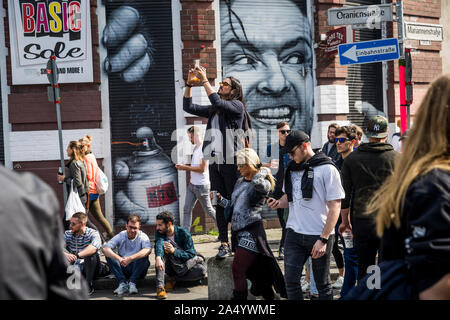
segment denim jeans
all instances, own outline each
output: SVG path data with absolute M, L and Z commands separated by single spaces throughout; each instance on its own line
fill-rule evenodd
M 310 278 L 310 293 L 313 295 L 318 295 L 318 293 L 314 278 L 314 275 L 312 271 L 312 259 L 313 258 L 309 257 L 306 264 L 306 268 Z
M 340 294 L 341 298 L 345 296 L 355 285 L 357 280 L 358 274 L 358 262 L 356 252 L 354 248 L 346 248 L 344 243 L 344 254 L 345 272 L 343 285 Z
M 128 266 L 124 267 L 120 265 L 119 261 L 106 257 L 107 263 L 115 276 L 119 284 L 126 281 L 128 277 L 130 282 L 136 283 L 136 280 L 145 278 L 148 269 L 150 265 L 150 263 L 147 257 L 136 260 L 130 263 Z
M 303 295 L 300 282 L 302 272 L 304 265 L 310 256 L 314 245 L 321 235 L 306 235 L 297 233 L 288 227 L 286 234 L 285 247 L 285 278 L 287 294 L 289 300 L 303 300 Z M 314 277 L 319 294 L 319 299 L 324 300 L 332 300 L 333 298 L 330 275 L 330 263 L 331 253 L 334 241 L 334 235 L 330 235 L 326 248 L 325 254 L 321 257 L 317 259 L 312 259 L 312 269 Z
M 183 217 L 184 217 L 182 226 L 186 231 L 190 232 L 191 227 L 192 223 L 192 211 L 198 199 L 201 204 L 204 211 L 216 221 L 216 213 L 211 203 L 210 196 L 210 185 L 194 185 L 190 183 L 187 188 L 185 201 L 183 213 Z

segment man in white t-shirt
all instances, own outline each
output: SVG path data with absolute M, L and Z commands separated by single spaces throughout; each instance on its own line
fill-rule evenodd
M 190 232 L 192 221 L 192 211 L 198 199 L 199 200 L 204 211 L 208 214 L 216 221 L 216 214 L 211 202 L 209 194 L 210 194 L 210 183 L 208 165 L 208 161 L 203 158 L 202 147 L 203 143 L 199 128 L 193 126 L 188 129 L 188 132 L 190 142 L 195 145 L 191 161 L 191 165 L 177 164 L 175 167 L 179 170 L 183 170 L 190 171 L 191 175 L 189 184 L 186 191 L 186 195 L 183 213 L 183 222 L 182 226 L 186 231 Z
M 312 149 L 309 136 L 301 130 L 295 130 L 287 137 L 285 147 L 293 161 L 287 166 L 285 174 L 285 181 L 283 190 L 285 194 L 278 200 L 269 198 L 267 202 L 272 209 L 285 208 L 289 207 L 290 214 L 286 225 L 285 254 L 285 277 L 288 300 L 303 300 L 303 294 L 301 288 L 300 280 L 303 267 L 308 258 L 312 256 L 312 269 L 317 288 L 319 292 L 319 299 L 327 300 L 333 300 L 332 288 L 330 281 L 330 260 L 334 239 L 334 229 L 340 213 L 341 201 L 345 196 L 342 186 L 339 172 L 329 157 L 321 152 L 315 154 Z

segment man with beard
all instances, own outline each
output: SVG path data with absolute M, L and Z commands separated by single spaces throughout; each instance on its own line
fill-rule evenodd
M 202 149 L 205 160 L 209 161 L 209 171 L 210 175 L 211 189 L 218 192 L 226 198 L 230 198 L 235 184 L 238 178 L 238 173 L 235 158 L 235 152 L 243 148 L 242 140 L 235 136 L 236 130 L 243 129 L 245 114 L 245 107 L 242 88 L 240 81 L 233 77 L 226 77 L 221 83 L 217 94 L 208 81 L 206 74 L 206 69 L 202 67 L 197 67 L 189 71 L 183 103 L 183 110 L 200 117 L 204 117 L 208 119 L 204 141 Z M 216 257 L 222 259 L 231 255 L 231 251 L 228 239 L 228 222 L 225 217 L 224 208 L 216 206 L 216 219 L 219 232 L 219 239 L 221 242 L 218 253 Z M 194 77 L 197 77 L 201 82 L 211 103 L 209 106 L 203 106 L 192 103 L 192 95 L 191 88 L 194 83 Z
M 310 134 L 313 121 L 313 97 L 314 93 L 312 68 L 313 54 L 311 46 L 311 31 L 306 11 L 306 1 L 298 0 L 270 0 L 257 2 L 241 0 L 222 0 L 220 4 L 221 28 L 222 64 L 224 68 L 224 74 L 238 78 L 242 81 L 247 110 L 251 117 L 253 128 L 268 129 L 282 121 L 287 121 L 291 129 L 300 129 Z
M 155 256 L 157 299 L 166 299 L 167 295 L 166 290 L 172 290 L 176 281 L 196 281 L 204 278 L 206 274 L 206 267 L 205 258 L 201 255 L 196 253 L 192 237 L 189 232 L 182 228 L 174 225 L 174 219 L 172 214 L 166 210 L 157 215 L 156 220 L 155 247 Z M 171 278 L 165 285 L 165 274 L 169 275 Z
M 339 127 L 339 125 L 335 123 L 333 123 L 328 126 L 327 136 L 328 140 L 324 145 L 322 149 L 323 153 L 330 157 L 335 164 L 339 163 L 342 159 L 340 154 L 338 153 L 337 148 L 335 143 L 336 131 Z

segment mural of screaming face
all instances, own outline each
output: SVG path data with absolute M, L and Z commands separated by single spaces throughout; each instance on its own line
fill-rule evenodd
M 314 93 L 312 67 L 313 62 L 312 39 L 310 24 L 306 12 L 306 0 L 220 0 L 222 63 L 224 70 L 224 77 L 231 76 L 238 78 L 242 82 L 247 109 L 250 115 L 254 129 L 273 129 L 279 121 L 287 121 L 292 129 L 300 129 L 310 134 L 313 122 L 313 103 Z

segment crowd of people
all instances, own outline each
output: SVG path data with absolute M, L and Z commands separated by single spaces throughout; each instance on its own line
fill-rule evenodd
M 333 289 L 340 289 L 342 299 L 450 299 L 450 251 L 447 244 L 450 231 L 449 197 L 450 193 L 450 76 L 443 76 L 433 82 L 418 111 L 414 125 L 402 141 L 401 154 L 387 141 L 389 135 L 387 118 L 375 115 L 368 119 L 365 133 L 369 142 L 362 142 L 363 130 L 355 125 L 340 126 L 332 123 L 328 128 L 328 140 L 320 150 L 313 150 L 310 136 L 301 130 L 291 130 L 287 122 L 277 123 L 279 145 L 269 145 L 263 161 L 251 145 L 251 140 L 246 132 L 252 128 L 243 97 L 242 87 L 238 79 L 226 77 L 215 93 L 202 66 L 189 70 L 183 102 L 183 110 L 208 119 L 207 134 L 202 138 L 198 127 L 191 126 L 187 132 L 194 149 L 191 164 L 177 164 L 175 168 L 191 172 L 181 226 L 175 225 L 173 215 L 165 210 L 156 216 L 155 246 L 156 291 L 158 299 L 165 299 L 177 281 L 193 281 L 203 279 L 207 273 L 205 257 L 196 252 L 190 232 L 193 206 L 199 199 L 203 209 L 218 223 L 220 247 L 215 259 L 233 257 L 232 270 L 234 285 L 232 300 L 247 300 L 248 292 L 272 301 L 276 295 L 291 300 L 303 300 L 308 288 L 312 299 L 333 300 Z M 30 260 L 48 284 L 30 281 L 29 289 L 13 276 L 4 281 L 6 288 L 0 292 L 0 298 L 85 298 L 94 292 L 93 281 L 99 276 L 114 273 L 118 286 L 114 293 L 120 296 L 138 293 L 137 281 L 145 276 L 150 266 L 149 257 L 152 251 L 150 237 L 141 230 L 141 217 L 136 214 L 129 215 L 124 231 L 115 235 L 101 211 L 95 182 L 98 164 L 91 150 L 92 137 L 87 136 L 68 144 L 68 175 L 59 173 L 57 179 L 75 189 L 87 211 L 73 214 L 67 222 L 64 218 L 64 237 L 58 218 L 57 203 L 48 188 L 29 174 L 19 178 L 1 168 L 0 180 L 9 180 L 19 199 L 25 199 L 26 206 L 12 199 L 3 201 L 10 212 L 21 212 L 15 228 L 5 227 L 8 223 L 0 223 L 0 228 L 11 244 L 8 248 L 15 260 Z M 268 243 L 261 212 L 266 204 L 277 212 L 283 231 L 280 241 L 278 259 L 284 261 L 284 275 Z M 17 241 L 17 236 L 27 233 L 20 229 L 20 220 L 47 221 L 48 235 L 28 241 Z M 191 89 L 196 78 L 200 81 L 212 105 L 202 106 L 192 103 Z M 381 269 L 381 288 L 370 288 L 367 280 L 374 265 Z M 67 266 L 73 266 L 84 276 L 68 291 Z M 332 254 L 340 274 L 333 285 L 329 279 Z M 102 235 L 87 217 L 90 211 L 106 232 Z M 24 252 L 33 253 L 31 259 L 21 252 L 18 243 L 29 243 Z M 36 271 L 25 267 L 23 277 Z M 106 256 L 106 264 L 100 260 L 100 251 Z M 231 223 L 231 240 L 227 235 Z M 26 191 L 18 190 L 23 183 Z M 232 130 L 244 133 L 236 136 Z M 278 168 L 274 178 L 271 171 Z M 51 249 L 42 253 L 42 247 Z

